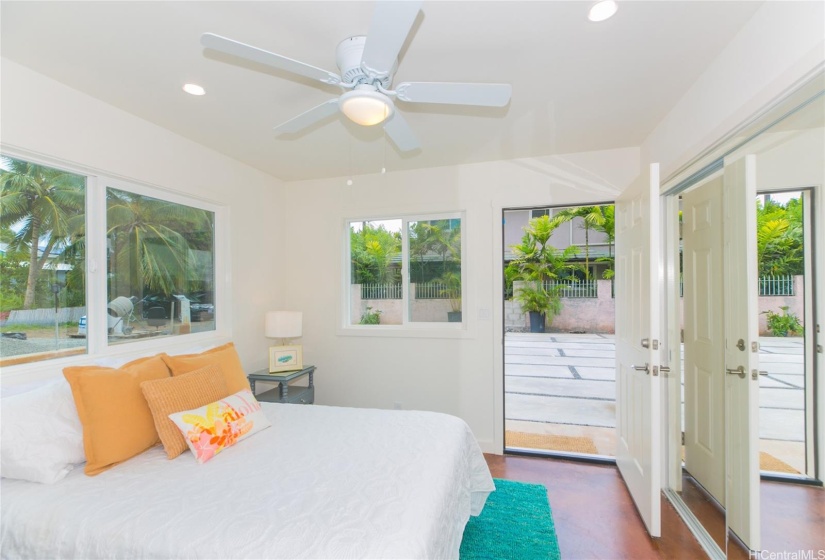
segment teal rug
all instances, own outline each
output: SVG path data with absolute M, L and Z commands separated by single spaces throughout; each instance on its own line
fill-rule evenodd
M 545 486 L 498 479 L 493 479 L 497 490 L 489 495 L 481 515 L 471 518 L 466 525 L 460 549 L 460 560 L 557 560 L 561 558 Z

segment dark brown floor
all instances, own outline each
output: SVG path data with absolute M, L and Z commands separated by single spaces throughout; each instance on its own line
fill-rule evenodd
M 617 559 L 701 559 L 707 556 L 670 503 L 662 496 L 662 537 L 655 539 L 649 537 L 643 523 L 615 466 L 590 464 L 554 459 L 485 455 L 492 477 L 542 484 L 546 487 L 558 538 L 561 555 L 564 560 Z M 776 553 L 814 550 L 812 558 L 817 558 L 818 551 L 825 550 L 825 490 L 820 487 L 763 481 L 761 485 L 762 533 L 763 551 Z M 732 545 L 727 556 L 732 559 L 749 559 L 748 553 Z
M 696 517 L 720 549 L 724 551 L 726 546 L 726 525 L 725 512 L 718 503 L 688 472 L 683 469 L 681 497 L 685 504 Z
M 551 459 L 492 455 L 485 455 L 492 477 L 542 484 L 546 487 L 558 538 L 561 556 L 565 560 L 583 559 L 636 560 L 659 559 L 696 559 L 707 558 L 703 550 L 667 500 L 662 498 L 662 538 L 650 539 L 639 515 L 615 466 L 605 466 Z
M 761 491 L 761 534 L 763 551 L 776 554 L 776 557 L 763 554 L 764 558 L 782 558 L 782 552 L 814 551 L 811 558 L 825 558 L 825 489 L 820 487 L 777 482 L 762 481 L 760 485 Z M 737 547 L 732 542 L 728 551 L 728 558 L 745 560 L 749 558 L 747 551 Z

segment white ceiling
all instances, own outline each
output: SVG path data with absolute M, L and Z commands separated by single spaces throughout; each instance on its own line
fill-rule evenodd
M 377 128 L 363 128 L 336 117 L 288 139 L 275 136 L 272 127 L 340 93 L 339 89 L 202 49 L 199 41 L 201 33 L 212 32 L 336 72 L 334 49 L 343 38 L 369 32 L 372 2 L 147 2 L 40 2 L 3 0 L 0 4 L 0 55 L 286 181 L 388 171 L 633 146 L 638 146 L 760 6 L 760 1 L 620 1 L 619 13 L 612 19 L 598 24 L 587 21 L 588 1 L 518 2 L 426 1 L 402 52 L 395 81 L 505 82 L 513 85 L 512 103 L 504 109 L 459 108 L 439 105 L 398 104 L 421 143 L 422 150 L 402 156 Z M 181 84 L 191 81 L 205 86 L 208 95 L 196 98 L 181 91 Z

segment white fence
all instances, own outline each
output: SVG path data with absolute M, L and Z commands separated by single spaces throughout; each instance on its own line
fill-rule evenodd
M 787 276 L 774 276 L 760 277 L 758 281 L 759 287 L 759 295 L 763 297 L 770 296 L 795 296 L 794 276 Z
M 402 299 L 402 283 L 397 283 L 385 284 L 371 283 L 369 284 L 360 284 L 361 300 L 368 300 Z M 411 283 L 411 287 L 413 287 L 414 299 L 450 299 L 449 291 L 447 285 L 437 282 L 429 282 L 427 283 Z
M 597 280 L 592 279 L 590 280 L 549 280 L 544 282 L 544 288 L 548 290 L 559 289 L 559 295 L 563 298 L 598 298 Z
M 361 299 L 366 300 L 402 299 L 402 284 L 398 283 L 387 284 L 371 283 L 360 285 Z
M 70 322 L 78 323 L 80 317 L 86 314 L 86 307 L 72 307 L 70 308 L 58 308 L 56 315 L 54 308 L 46 308 L 27 310 L 15 310 L 11 311 L 7 320 L 3 321 L 3 326 L 10 326 L 18 324 L 25 325 L 53 325 L 56 319 L 59 324 Z

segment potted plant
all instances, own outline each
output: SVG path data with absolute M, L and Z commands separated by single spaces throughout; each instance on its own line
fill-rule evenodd
M 445 287 L 440 291 L 440 295 L 448 299 L 450 303 L 450 307 L 451 311 L 448 312 L 448 322 L 462 322 L 461 279 L 460 274 L 453 272 L 447 272 L 436 281 Z
M 539 281 L 524 283 L 514 294 L 514 298 L 521 306 L 521 310 L 529 314 L 530 322 L 530 333 L 544 333 L 546 323 L 551 322 L 556 315 L 560 312 L 562 307 L 559 290 L 559 286 L 548 289 Z
M 367 306 L 365 311 L 361 316 L 359 324 L 364 325 L 375 325 L 380 324 L 380 316 L 382 312 L 381 310 L 373 310 L 372 306 Z
M 550 245 L 549 241 L 554 231 L 561 222 L 557 220 L 553 221 L 547 215 L 530 220 L 524 229 L 525 233 L 520 244 L 510 246 L 516 258 L 510 262 L 505 272 L 508 279 L 523 280 L 524 284 L 519 290 L 514 289 L 514 299 L 521 304 L 522 311 L 530 314 L 531 332 L 544 332 L 546 322 L 552 322 L 553 318 L 561 311 L 561 285 L 547 286 L 547 281 L 554 281 L 572 274 L 582 267 L 570 261 L 576 254 L 577 249 L 572 245 L 561 251 Z

